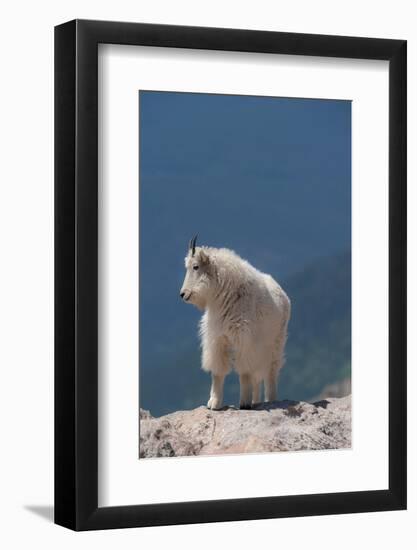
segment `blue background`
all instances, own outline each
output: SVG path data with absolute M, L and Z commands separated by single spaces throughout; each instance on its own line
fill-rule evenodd
M 210 379 L 200 368 L 197 325 L 201 312 L 179 300 L 179 291 L 184 275 L 184 259 L 189 239 L 198 232 L 200 244 L 229 247 L 278 280 L 289 294 L 293 305 L 287 349 L 287 363 L 282 375 L 278 392 L 280 398 L 311 399 L 318 396 L 328 385 L 345 381 L 350 378 L 350 310 L 351 182 L 351 103 L 347 101 L 237 96 L 141 91 L 139 99 L 140 119 L 140 406 L 155 415 L 203 404 L 207 401 Z M 225 402 L 236 403 L 238 398 L 237 376 L 226 380 Z

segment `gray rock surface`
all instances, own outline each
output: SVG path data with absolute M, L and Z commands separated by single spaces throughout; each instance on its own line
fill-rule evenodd
M 157 418 L 152 417 L 149 411 L 140 410 L 140 423 L 139 454 L 140 458 L 175 456 L 209 455 L 309 450 L 349 448 L 351 444 L 351 396 L 340 398 L 329 398 L 312 404 L 304 402 L 286 401 L 259 404 L 250 410 L 240 410 L 233 407 L 225 407 L 218 411 L 209 410 L 203 406 L 187 411 L 179 411 Z

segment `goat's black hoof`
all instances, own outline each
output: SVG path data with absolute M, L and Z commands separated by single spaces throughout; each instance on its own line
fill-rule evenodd
M 249 404 L 241 404 L 239 407 L 240 410 L 251 410 L 251 405 Z

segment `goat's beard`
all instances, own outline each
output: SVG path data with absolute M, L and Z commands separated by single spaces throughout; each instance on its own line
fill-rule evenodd
M 197 292 L 192 292 L 190 297 L 188 301 L 188 303 L 190 303 L 202 311 L 206 309 L 207 305 L 207 298 L 201 294 Z
M 201 311 L 205 310 L 207 306 L 207 300 L 197 294 L 192 294 L 190 299 L 188 300 L 190 304 L 192 304 Z

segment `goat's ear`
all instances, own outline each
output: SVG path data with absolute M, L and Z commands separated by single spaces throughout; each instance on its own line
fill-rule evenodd
M 200 251 L 199 259 L 200 257 L 200 262 L 204 265 L 210 264 L 209 263 L 210 261 L 209 256 L 202 248 Z

